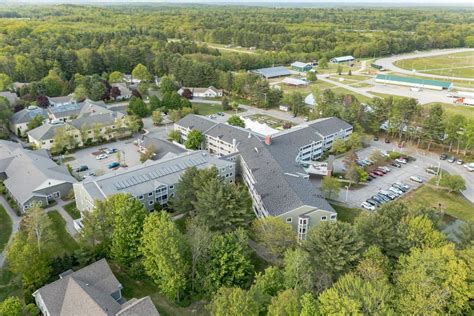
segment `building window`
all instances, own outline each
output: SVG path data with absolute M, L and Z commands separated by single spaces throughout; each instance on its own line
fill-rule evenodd
M 174 189 L 174 185 L 170 185 L 169 187 L 170 189 Z
M 322 216 L 321 219 L 321 221 L 326 221 L 327 220 L 327 216 Z
M 154 203 L 153 199 L 152 201 L 151 199 L 148 203 L 150 204 L 148 205 L 153 205 Z
M 332 220 L 336 219 L 337 215 L 331 215 L 330 219 L 331 217 L 331 221 Z
M 292 223 L 292 217 L 287 217 L 286 220 L 287 223 Z
M 148 195 L 149 197 L 153 196 L 153 192 L 149 192 Z
M 143 194 L 142 196 L 141 194 L 138 198 L 139 200 L 143 200 L 144 198 Z

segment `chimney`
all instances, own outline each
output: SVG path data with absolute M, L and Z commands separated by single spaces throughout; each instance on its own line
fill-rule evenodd
M 265 141 L 264 141 L 266 145 L 271 145 L 271 135 L 266 135 L 265 137 Z

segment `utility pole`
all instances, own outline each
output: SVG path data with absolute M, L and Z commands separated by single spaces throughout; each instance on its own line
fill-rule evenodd
M 438 187 L 441 179 L 441 175 L 442 177 L 440 166 L 440 162 L 438 162 L 438 176 L 437 174 L 438 178 L 437 181 L 437 185 Z

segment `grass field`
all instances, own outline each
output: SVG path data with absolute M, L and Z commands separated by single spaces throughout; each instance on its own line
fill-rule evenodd
M 337 213 L 337 219 L 344 222 L 353 223 L 356 217 L 363 212 L 363 210 L 356 208 L 351 208 L 335 204 L 331 204 L 331 205 Z
M 358 94 L 352 91 L 341 87 L 338 87 L 331 90 L 337 94 L 349 94 L 353 95 L 361 102 L 366 103 L 370 101 L 372 99 L 363 95 Z
M 462 53 L 457 53 L 442 55 L 401 60 L 396 62 L 395 65 L 401 68 L 409 70 L 415 69 L 420 72 L 430 74 L 450 76 L 470 78 L 474 78 L 474 52 L 460 52 Z
M 56 246 L 55 247 L 55 251 L 56 249 L 55 255 L 68 253 L 72 252 L 78 248 L 78 244 L 69 234 L 66 230 L 65 226 L 66 224 L 64 220 L 59 213 L 55 210 L 54 210 L 47 213 L 52 222 L 52 229 L 56 237 L 54 242 Z
M 17 296 L 21 298 L 23 297 L 21 286 L 21 276 L 15 275 L 6 268 L 0 268 L 0 302 L 6 298 L 10 296 Z
M 10 217 L 7 213 L 3 206 L 0 205 L 0 253 L 4 248 L 8 242 L 10 236 L 12 231 L 12 222 Z
M 444 190 L 425 185 L 407 194 L 403 199 L 408 205 L 414 208 L 433 208 L 438 209 L 441 203 L 441 210 L 454 217 L 464 220 L 474 221 L 474 205 L 465 199 L 462 195 L 448 192 Z
M 64 206 L 65 211 L 74 219 L 79 219 L 81 216 L 79 211 L 77 210 L 75 201 L 72 202 Z
M 221 104 L 203 103 L 191 103 L 193 104 L 192 106 L 193 108 L 198 110 L 198 114 L 203 115 L 208 115 L 215 114 L 215 113 L 223 111 L 222 105 Z

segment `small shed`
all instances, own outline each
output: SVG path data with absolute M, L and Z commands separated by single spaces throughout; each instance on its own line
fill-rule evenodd
M 307 63 L 296 61 L 291 64 L 292 69 L 299 72 L 306 72 L 312 69 L 312 65 L 311 63 Z

